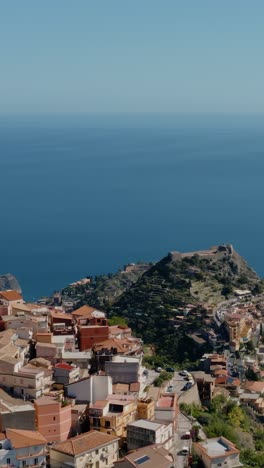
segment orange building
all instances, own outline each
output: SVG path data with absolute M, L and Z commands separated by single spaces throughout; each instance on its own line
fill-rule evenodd
M 71 404 L 63 406 L 61 402 L 52 399 L 47 397 L 41 397 L 35 401 L 36 423 L 36 427 L 39 432 L 50 442 L 58 442 L 66 440 L 70 435 L 71 427 L 72 423 L 71 414 Z

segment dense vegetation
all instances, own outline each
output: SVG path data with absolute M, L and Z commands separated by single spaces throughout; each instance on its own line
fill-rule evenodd
M 192 415 L 202 426 L 207 437 L 213 437 L 224 436 L 235 444 L 241 451 L 241 460 L 245 467 L 264 467 L 264 435 L 263 426 L 255 421 L 254 417 L 248 409 L 237 405 L 234 401 L 225 399 L 222 395 L 215 397 L 208 408 L 202 408 L 195 405 L 181 404 L 181 411 L 188 415 Z
M 69 286 L 62 291 L 64 298 L 71 298 L 77 300 L 79 306 L 86 304 L 106 310 L 112 324 L 116 322 L 116 316 L 123 318 L 137 336 L 141 337 L 145 343 L 154 345 L 156 353 L 164 358 L 167 363 L 179 363 L 187 367 L 199 358 L 203 353 L 211 350 L 207 343 L 201 346 L 193 341 L 188 335 L 207 327 L 206 310 L 202 305 L 213 306 L 230 296 L 234 288 L 249 288 L 255 293 L 262 291 L 263 285 L 255 273 L 249 268 L 244 260 L 234 251 L 224 246 L 215 249 L 215 255 L 210 256 L 200 256 L 196 254 L 189 256 L 180 255 L 176 257 L 170 254 L 154 265 L 142 264 L 141 268 L 126 273 L 122 271 L 112 274 L 91 278 L 91 282 L 85 285 Z M 182 310 L 187 304 L 191 304 L 196 307 L 189 316 L 182 321 L 182 325 L 175 325 L 174 318 L 185 314 Z
M 173 258 L 170 254 L 152 267 L 115 301 L 109 309 L 109 315 L 119 315 L 126 319 L 134 332 L 143 339 L 144 343 L 150 343 L 155 345 L 156 352 L 170 362 L 182 363 L 186 366 L 195 361 L 204 353 L 211 350 L 208 344 L 199 345 L 186 335 L 206 328 L 206 309 L 202 304 L 213 306 L 225 299 L 234 288 L 248 287 L 252 290 L 263 287 L 256 274 L 247 266 L 245 262 L 237 253 L 230 255 L 218 255 L 214 258 L 204 258 L 196 254 L 192 256 Z M 195 306 L 190 315 L 175 326 L 174 318 L 185 314 L 182 310 L 188 304 Z
M 143 264 L 138 264 L 139 268 L 129 272 L 119 271 L 113 274 L 103 275 L 92 277 L 86 277 L 90 279 L 90 283 L 75 285 L 70 285 L 63 289 L 61 292 L 64 299 L 72 299 L 77 300 L 79 306 L 86 304 L 105 310 L 107 310 L 111 304 L 115 301 L 138 280 L 141 275 L 149 268 L 151 264 Z

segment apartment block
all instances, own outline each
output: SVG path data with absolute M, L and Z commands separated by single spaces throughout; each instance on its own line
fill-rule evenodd
M 89 412 L 90 427 L 101 432 L 105 432 L 109 434 L 115 435 L 123 439 L 126 437 L 126 431 L 128 423 L 135 421 L 137 410 L 137 402 L 134 397 L 130 396 L 109 395 L 107 400 L 97 401 L 92 405 L 90 405 Z
M 173 447 L 173 423 L 164 424 L 153 421 L 151 421 L 140 419 L 127 425 L 127 445 L 128 451 L 134 450 L 142 447 L 154 444 L 160 445 L 166 449 L 169 450 Z
M 52 468 L 67 468 L 70 466 L 77 468 L 105 468 L 112 467 L 115 461 L 118 460 L 119 450 L 118 437 L 94 431 L 91 431 L 86 433 L 82 434 L 63 442 L 54 445 L 50 451 L 50 463 Z

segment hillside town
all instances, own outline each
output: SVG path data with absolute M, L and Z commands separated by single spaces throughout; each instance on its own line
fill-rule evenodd
M 217 437 L 207 437 L 205 430 L 188 408 L 207 408 L 220 396 L 240 407 L 247 408 L 258 423 L 264 422 L 264 352 L 263 329 L 264 303 L 252 297 L 249 290 L 236 290 L 231 300 L 226 300 L 214 308 L 208 307 L 206 331 L 200 330 L 189 336 L 199 346 L 208 343 L 213 351 L 203 354 L 196 369 L 183 369 L 175 363 L 163 368 L 150 363 L 152 350 L 146 350 L 144 344 L 127 325 L 119 324 L 110 325 L 106 313 L 88 305 L 77 306 L 72 302 L 63 302 L 59 293 L 54 295 L 52 302 L 27 303 L 20 292 L 13 290 L 1 290 L 0 295 L 0 467 L 103 468 L 109 467 L 122 468 L 145 466 L 164 468 L 191 466 L 220 467 L 242 467 L 239 448 L 222 434 Z M 198 312 L 191 304 L 178 310 L 173 320 L 176 334 L 178 325 Z M 164 378 L 161 385 L 156 384 L 163 374 Z M 145 360 L 146 351 L 149 359 Z

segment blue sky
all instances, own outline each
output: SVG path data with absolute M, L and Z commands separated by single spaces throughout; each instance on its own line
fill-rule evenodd
M 264 112 L 264 95 L 263 91 L 264 75 L 264 0 L 223 0 L 219 1 L 205 0 L 182 1 L 176 0 L 111 0 L 46 0 L 41 2 L 34 0 L 9 0 L 0 2 L 0 112 L 20 113 L 119 112 L 224 112 L 247 113 Z

